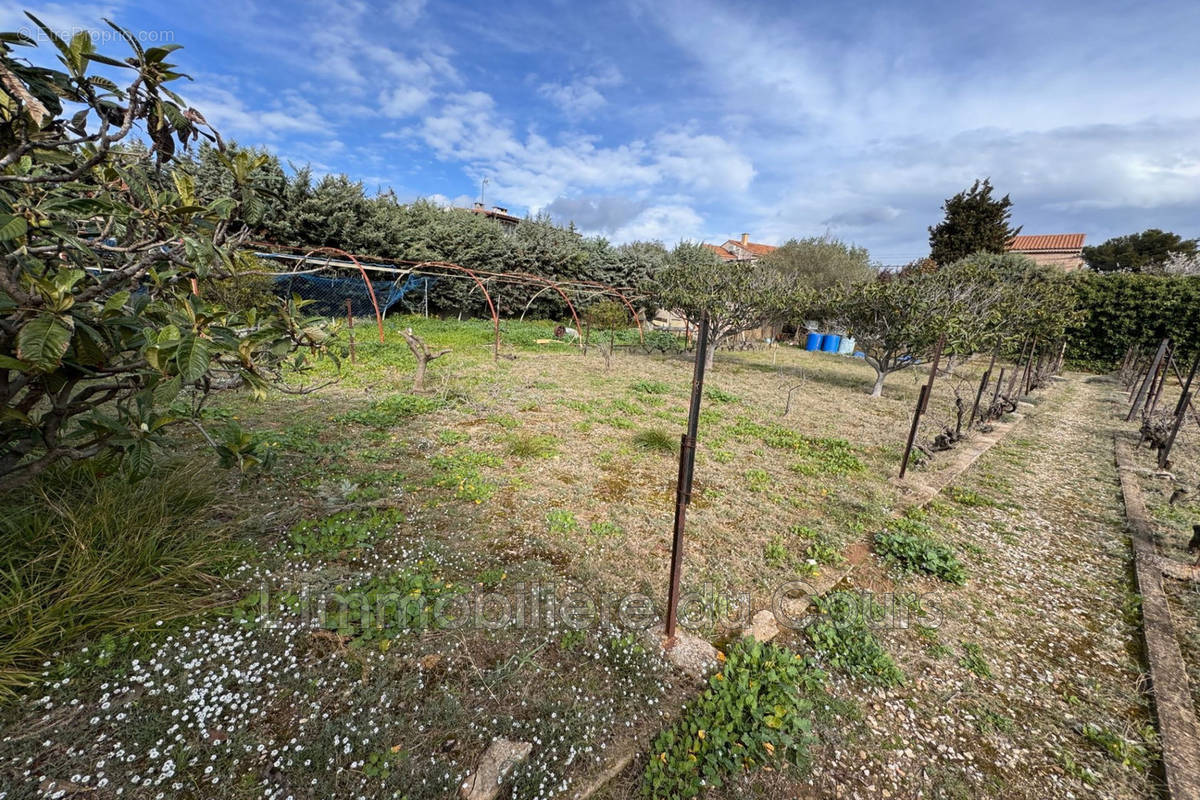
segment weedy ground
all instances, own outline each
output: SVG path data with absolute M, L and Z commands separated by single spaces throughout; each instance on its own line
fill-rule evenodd
M 245 478 L 218 474 L 221 501 L 193 515 L 197 530 L 219 530 L 232 547 L 208 558 L 229 561 L 178 578 L 193 614 L 135 609 L 112 630 L 17 648 L 4 666 L 13 685 L 34 678 L 6 707 L 0 745 L 0 798 L 83 792 L 140 797 L 449 797 L 494 736 L 531 741 L 534 755 L 515 774 L 513 798 L 569 796 L 602 766 L 607 747 L 632 735 L 647 743 L 676 721 L 689 690 L 635 634 L 664 608 L 679 438 L 684 428 L 692 367 L 688 355 L 620 351 L 611 358 L 549 341 L 552 323 L 504 323 L 505 358 L 492 360 L 490 324 L 396 318 L 383 345 L 359 325 L 355 365 L 343 364 L 339 383 L 309 395 L 276 395 L 261 403 L 231 391 L 216 398 L 208 425 L 235 418 L 272 445 L 274 468 Z M 689 627 L 721 644 L 783 584 L 855 567 L 827 606 L 852 610 L 819 633 L 789 633 L 782 643 L 828 672 L 828 686 L 796 706 L 811 709 L 815 738 L 793 767 L 751 773 L 720 792 L 826 797 L 825 787 L 949 797 L 1150 797 L 1156 748 L 1141 685 L 1123 538 L 1114 500 L 1110 445 L 1095 422 L 1102 390 L 1079 377 L 1046 393 L 1023 425 L 923 512 L 910 511 L 897 526 L 904 498 L 894 479 L 923 371 L 894 374 L 880 400 L 866 396 L 873 375 L 860 360 L 783 348 L 720 354 L 706 381 L 684 569 Z M 955 384 L 970 403 L 983 365 L 970 363 L 936 385 L 922 439 L 953 419 Z M 425 394 L 410 393 L 411 357 L 396 331 L 410 325 L 434 347 L 454 350 L 431 365 Z M 173 463 L 207 463 L 197 437 L 179 434 Z M 644 760 L 607 790 L 610 797 L 640 794 Z M 887 563 L 869 553 L 877 533 L 902 532 Z M 935 479 L 951 459 L 937 457 L 916 467 L 915 480 Z M 309 381 L 333 376 L 325 365 Z

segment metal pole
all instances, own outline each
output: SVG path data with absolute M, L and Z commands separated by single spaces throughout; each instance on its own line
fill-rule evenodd
M 1134 398 L 1133 402 L 1125 419 L 1127 422 L 1132 420 L 1138 408 L 1145 399 L 1147 391 L 1153 379 L 1157 377 L 1158 369 L 1169 343 L 1169 338 L 1164 338 L 1160 344 L 1155 356 L 1152 360 L 1145 377 L 1142 381 L 1139 389 Z
M 349 349 L 349 355 L 351 364 L 355 363 L 354 319 L 352 312 L 352 303 L 351 298 L 346 298 L 346 303 L 348 327 Z
M 920 391 L 907 440 L 900 470 L 899 476 L 902 480 L 905 476 L 910 457 L 912 448 L 914 444 L 923 408 L 927 400 L 928 392 L 928 385 L 922 385 Z
M 932 391 L 945 341 L 945 334 L 942 334 L 935 350 L 926 387 L 926 391 L 923 396 L 923 403 L 920 410 L 923 414 L 927 409 L 928 402 Z
M 697 331 L 696 348 L 687 431 L 682 435 L 676 497 L 676 504 L 665 631 L 668 647 L 674 645 L 681 580 L 687 505 L 690 504 L 696 440 L 706 361 L 709 330 L 708 314 L 703 313 Z

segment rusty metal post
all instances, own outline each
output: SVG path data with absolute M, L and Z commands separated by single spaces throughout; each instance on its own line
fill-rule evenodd
M 899 476 L 902 480 L 905 476 L 911 453 L 915 440 L 923 410 L 927 400 L 928 392 L 928 385 L 922 385 L 914 412 L 912 422 L 908 436 L 902 460 Z
M 1131 361 L 1134 357 L 1135 349 L 1135 345 L 1130 345 L 1127 350 L 1118 373 L 1119 376 L 1124 383 L 1127 379 L 1131 365 Z
M 1164 338 L 1160 344 L 1155 356 L 1152 360 L 1145 377 L 1141 382 L 1140 387 L 1135 396 L 1133 402 L 1125 419 L 1127 422 L 1132 420 L 1137 410 L 1146 398 L 1146 394 L 1153 380 L 1157 378 L 1158 370 L 1169 343 L 1169 338 Z
M 680 591 L 687 506 L 690 502 L 698 422 L 703 389 L 709 331 L 709 322 L 707 314 L 702 314 L 697 333 L 697 342 L 687 430 L 682 436 L 677 484 L 675 516 L 665 630 L 668 647 L 674 644 Z
M 351 364 L 355 364 L 356 360 L 355 351 L 354 328 L 354 320 L 352 312 L 352 303 L 351 298 L 346 298 L 346 304 L 348 327 L 349 351 L 349 356 Z
M 942 334 L 935 349 L 932 361 L 920 412 L 923 414 L 927 409 L 928 402 L 931 395 L 945 342 L 945 334 Z

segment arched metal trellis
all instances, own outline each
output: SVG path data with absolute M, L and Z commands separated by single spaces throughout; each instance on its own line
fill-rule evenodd
M 367 275 L 367 269 L 412 275 L 443 275 L 445 271 L 471 279 L 483 294 L 493 323 L 494 335 L 493 357 L 498 359 L 501 339 L 499 312 L 486 284 L 488 279 L 517 284 L 533 283 L 543 287 L 530 300 L 525 311 L 536 297 L 552 289 L 565 301 L 577 329 L 583 328 L 575 306 L 567 292 L 568 289 L 586 287 L 594 290 L 589 295 L 603 294 L 617 297 L 628 310 L 638 330 L 640 342 L 645 342 L 643 325 L 639 315 L 627 296 L 617 287 L 597 282 L 577 279 L 562 281 L 523 272 L 503 272 L 472 269 L 447 261 L 413 261 L 352 254 L 339 248 L 331 247 L 306 248 L 251 241 L 250 245 L 265 251 L 259 255 L 269 256 L 275 255 L 269 251 L 281 250 L 305 254 L 296 258 L 302 263 L 318 253 L 333 254 L 346 259 L 357 269 L 363 280 L 375 315 L 381 343 L 384 339 L 382 315 L 372 282 Z M 302 271 L 313 274 L 323 268 Z M 324 268 L 331 266 L 331 261 L 327 260 Z

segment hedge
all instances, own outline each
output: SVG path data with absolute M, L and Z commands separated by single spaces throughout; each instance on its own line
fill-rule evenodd
M 1167 335 L 1187 352 L 1195 352 L 1200 345 L 1200 276 L 1169 276 L 1134 273 L 1105 273 L 1079 272 L 1072 277 L 1078 298 L 1079 321 L 1068 330 L 1069 341 L 1068 352 L 1069 360 L 1074 366 L 1106 371 L 1119 365 L 1130 345 L 1153 346 Z

